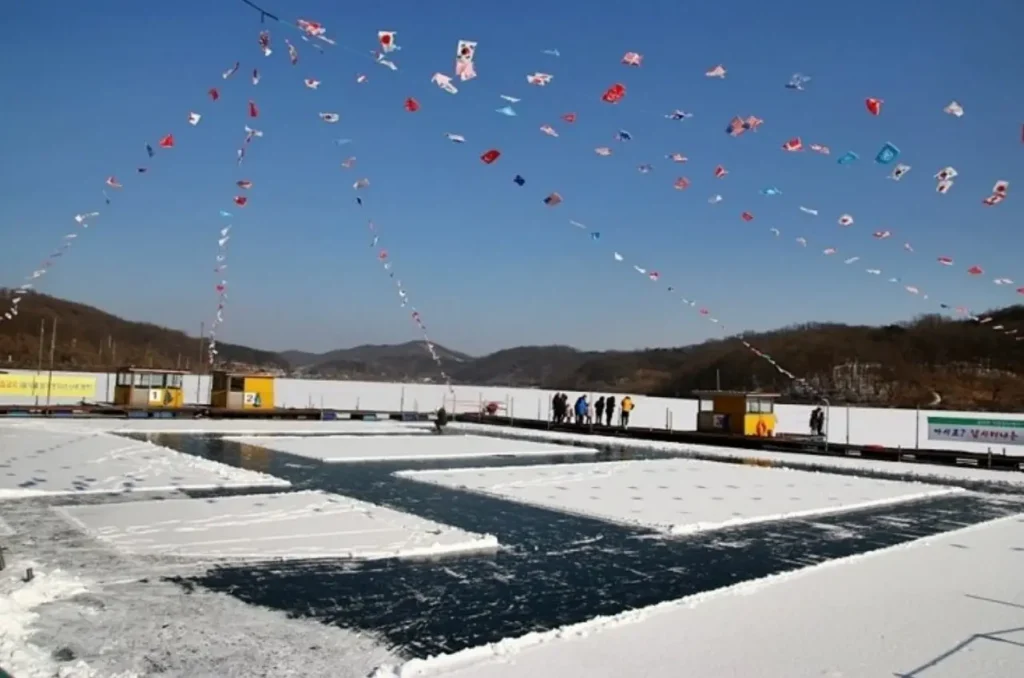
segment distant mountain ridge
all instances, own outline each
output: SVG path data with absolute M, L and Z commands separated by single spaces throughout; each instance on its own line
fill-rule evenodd
M 1024 411 L 1024 343 L 972 323 L 926 315 L 911 322 L 881 327 L 809 324 L 742 336 L 805 380 L 810 389 L 783 376 L 768 363 L 743 347 L 734 337 L 684 347 L 623 351 L 583 351 L 563 345 L 514 347 L 478 357 L 435 344 L 445 370 L 455 383 L 515 387 L 543 387 L 574 392 L 632 392 L 636 394 L 683 396 L 702 388 L 760 389 L 777 391 L 794 400 L 815 401 L 818 393 L 827 393 L 834 404 L 843 401 L 889 406 L 913 406 L 930 402 L 938 391 L 946 408 Z M 18 317 L 0 324 L 0 368 L 34 368 L 39 364 L 40 322 L 58 318 L 56 368 L 107 371 L 123 364 L 194 370 L 206 370 L 205 342 L 179 331 L 122 319 L 95 308 L 42 294 L 23 295 Z M 308 378 L 417 382 L 439 382 L 439 369 L 421 340 L 394 345 L 365 345 L 319 353 L 297 350 L 274 352 L 233 344 L 219 344 L 220 358 L 233 367 Z M 1024 305 L 992 311 L 993 325 L 1024 327 Z M 44 365 L 48 365 L 49 330 L 46 331 Z M 9 297 L 9 291 L 0 290 L 0 298 Z

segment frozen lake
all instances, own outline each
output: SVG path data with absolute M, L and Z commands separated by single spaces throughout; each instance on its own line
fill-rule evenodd
M 514 456 L 565 454 L 597 454 L 595 449 L 568 446 L 546 441 L 535 442 L 471 435 L 450 435 L 334 436 L 300 437 L 227 437 L 230 441 L 256 446 L 331 463 L 377 461 L 398 461 L 424 459 L 445 459 L 467 457 Z
M 817 473 L 681 459 L 672 459 L 508 468 L 484 468 L 432 471 L 402 471 L 397 476 L 457 489 L 464 489 L 510 500 L 629 525 L 637 525 L 676 535 L 745 524 L 867 508 L 950 493 L 956 489 Z
M 499 545 L 493 536 L 472 534 L 428 520 L 350 498 L 314 491 L 200 499 L 184 499 L 134 502 L 129 505 L 113 503 L 64 507 L 57 509 L 90 534 L 122 552 L 139 555 L 158 555 L 209 560 L 345 559 L 350 560 L 431 556 L 474 551 L 495 550 Z
M 182 453 L 147 442 L 142 442 L 102 432 L 79 432 L 73 425 L 65 427 L 55 424 L 50 427 L 9 425 L 4 421 L 0 426 L 0 499 L 62 494 L 123 493 L 143 491 L 253 487 L 287 487 L 289 482 L 261 472 L 237 468 Z
M 443 676 L 447 678 L 532 678 L 658 676 L 681 675 L 705 677 L 754 676 L 761 678 L 791 678 L 798 676 L 918 676 L 930 678 L 1018 678 L 1024 665 L 1024 594 L 1019 575 L 1024 563 L 1024 516 L 1019 515 L 953 533 L 729 588 L 547 633 L 534 634 L 434 660 L 410 662 L 399 672 L 380 671 L 378 677 Z M 742 641 L 742 652 L 736 652 L 737 638 Z

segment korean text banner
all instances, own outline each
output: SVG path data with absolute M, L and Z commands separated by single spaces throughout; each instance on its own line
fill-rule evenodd
M 94 398 L 96 393 L 96 377 L 76 377 L 55 375 L 51 378 L 47 375 L 20 375 L 0 374 L 0 396 L 46 397 L 48 393 L 52 398 Z
M 965 442 L 999 445 L 1024 445 L 1024 420 L 939 417 L 928 417 L 928 440 L 935 440 Z

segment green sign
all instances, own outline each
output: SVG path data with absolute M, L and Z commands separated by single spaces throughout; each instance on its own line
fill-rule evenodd
M 1024 445 L 1024 420 L 950 417 L 928 417 L 928 439 L 996 445 Z

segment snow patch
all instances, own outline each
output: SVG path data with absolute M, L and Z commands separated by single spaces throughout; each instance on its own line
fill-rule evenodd
M 859 510 L 964 491 L 959 489 L 792 470 L 725 464 L 688 459 L 663 459 L 562 465 L 540 465 L 494 468 L 451 469 L 439 471 L 399 471 L 396 476 L 451 488 L 455 488 L 630 526 L 640 526 L 676 536 L 749 524 Z
M 55 509 L 86 531 L 124 553 L 149 556 L 169 556 L 210 561 L 234 560 L 251 561 L 309 559 L 343 559 L 364 561 L 388 558 L 430 557 L 460 553 L 498 550 L 499 544 L 496 536 L 474 534 L 401 512 L 346 497 L 315 491 L 202 499 L 182 499 L 68 506 Z

